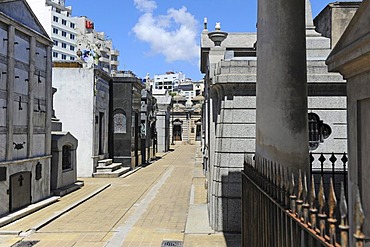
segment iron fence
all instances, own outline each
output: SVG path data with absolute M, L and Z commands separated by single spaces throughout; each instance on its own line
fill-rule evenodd
M 299 174 L 297 178 L 285 168 L 275 163 L 264 160 L 255 160 L 247 158 L 242 175 L 242 221 L 242 242 L 243 246 L 268 247 L 272 246 L 283 247 L 339 246 L 348 247 L 349 229 L 346 196 L 343 182 L 340 191 L 340 199 L 338 204 L 335 193 L 333 179 L 330 179 L 330 185 L 326 194 L 322 175 L 320 179 L 319 189 L 315 189 L 315 177 L 311 176 L 311 180 L 308 184 L 306 175 Z M 365 237 L 362 230 L 364 218 L 359 194 L 357 190 L 357 199 L 355 207 L 356 230 L 354 236 L 356 247 L 364 246 Z M 339 205 L 340 218 L 338 221 L 335 214 Z

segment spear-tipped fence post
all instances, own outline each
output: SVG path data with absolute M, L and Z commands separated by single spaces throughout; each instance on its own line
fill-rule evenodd
M 360 196 L 360 194 L 358 189 L 356 186 L 356 194 L 355 209 L 354 207 L 355 213 L 355 231 L 354 236 L 356 243 L 356 247 L 363 247 L 364 245 L 365 240 L 365 236 L 363 232 L 363 227 L 365 216 L 364 218 L 364 213 L 362 207 Z
M 336 241 L 336 223 L 337 221 L 334 214 L 337 203 L 336 197 L 335 194 L 333 182 L 333 178 L 331 178 L 330 181 L 330 186 L 328 198 L 329 217 L 328 220 L 329 226 L 329 230 L 330 244 L 335 245 Z
M 296 204 L 297 202 L 297 215 L 300 220 L 301 220 L 302 216 L 302 209 L 303 199 L 302 201 L 303 186 L 301 170 L 299 170 L 298 185 L 297 199 Z
M 282 180 L 280 170 L 280 165 L 278 164 L 276 164 L 276 193 L 277 191 L 276 195 L 277 201 L 280 202 L 282 201 L 281 192 L 281 182 Z
M 339 208 L 340 208 L 341 219 L 341 223 L 339 226 L 341 237 L 341 247 L 348 247 L 348 236 L 349 228 L 347 215 L 348 213 L 347 204 L 345 195 L 345 191 L 344 186 L 342 181 L 341 186 L 341 192 Z
M 297 198 L 294 193 L 295 189 L 295 186 L 294 175 L 292 172 L 291 176 L 290 187 L 289 191 L 290 195 L 290 206 L 291 212 L 292 214 L 296 214 L 296 200 Z
M 319 212 L 318 216 L 320 220 L 319 221 L 320 236 L 323 237 L 325 236 L 325 231 L 326 221 L 327 215 L 326 215 L 324 210 L 325 204 L 325 196 L 323 182 L 323 177 L 321 177 L 320 186 L 318 195 L 319 207 Z
M 318 210 L 316 208 L 316 199 L 315 184 L 314 177 L 312 174 L 311 179 L 312 179 L 311 184 L 310 194 L 309 198 L 310 206 L 310 213 L 311 225 L 311 229 L 316 230 L 317 220 L 317 212 Z
M 284 180 L 285 182 L 285 203 L 287 207 L 288 208 L 289 208 L 290 202 L 290 184 L 289 173 L 289 169 L 287 168 L 285 168 L 285 173 L 286 175 Z
M 303 183 L 303 195 L 302 193 L 303 199 L 303 205 L 302 203 L 303 211 L 303 219 L 305 224 L 308 224 L 309 218 L 309 212 L 310 204 L 308 202 L 308 195 L 307 182 L 307 178 L 306 174 L 304 174 Z

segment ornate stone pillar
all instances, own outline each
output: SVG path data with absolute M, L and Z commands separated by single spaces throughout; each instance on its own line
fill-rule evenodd
M 304 172 L 309 172 L 308 147 L 307 92 L 306 63 L 305 18 L 305 0 L 286 0 L 282 1 L 270 0 L 258 0 L 257 55 L 258 59 L 257 70 L 257 97 L 256 140 L 256 157 L 279 163 L 295 172 L 300 169 Z

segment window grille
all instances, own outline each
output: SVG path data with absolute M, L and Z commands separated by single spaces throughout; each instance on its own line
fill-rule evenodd
M 71 146 L 67 145 L 64 145 L 62 148 L 62 170 L 68 170 L 72 169 L 71 150 Z

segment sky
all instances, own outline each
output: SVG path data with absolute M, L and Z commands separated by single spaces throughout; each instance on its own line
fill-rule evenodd
M 112 39 L 114 48 L 120 51 L 119 62 L 119 70 L 131 70 L 139 77 L 144 78 L 148 72 L 151 78 L 156 74 L 163 74 L 168 71 L 181 72 L 194 81 L 201 80 L 203 76 L 199 68 L 200 44 L 200 35 L 203 29 L 203 21 L 206 16 L 208 23 L 208 30 L 214 30 L 215 22 L 220 22 L 222 30 L 228 32 L 256 32 L 257 0 L 103 0 L 65 0 L 66 6 L 72 6 L 72 16 L 86 16 L 94 22 L 95 31 L 105 32 L 108 38 Z M 311 0 L 312 10 L 314 18 L 331 1 L 323 0 Z

